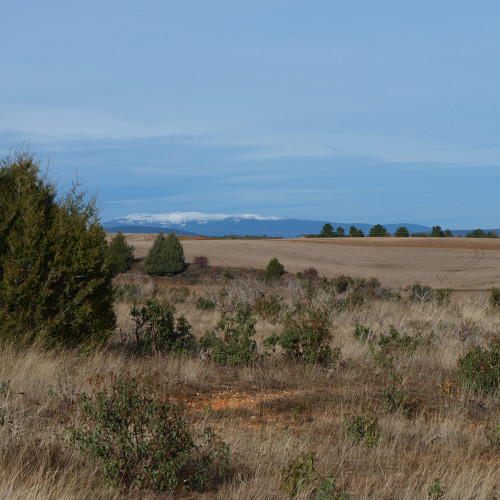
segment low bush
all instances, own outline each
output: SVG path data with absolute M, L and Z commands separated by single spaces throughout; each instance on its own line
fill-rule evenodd
M 281 473 L 282 479 L 281 486 L 282 488 L 289 498 L 294 498 L 302 490 L 313 483 L 317 478 L 317 477 L 314 471 L 314 462 L 315 456 L 313 452 L 306 455 L 301 453 L 287 465 L 281 467 Z
M 263 319 L 272 320 L 276 320 L 280 313 L 282 308 L 280 296 L 276 294 L 268 295 L 262 292 L 260 292 L 254 304 L 254 309 L 256 313 L 260 315 Z
M 167 302 L 160 303 L 158 299 L 148 300 L 145 305 L 140 308 L 134 305 L 131 314 L 135 321 L 135 334 L 138 347 L 143 353 L 150 355 L 163 354 L 167 352 L 172 352 L 178 354 L 187 354 L 193 352 L 195 345 L 195 339 L 190 325 L 183 315 L 175 319 L 176 307 Z
M 490 443 L 494 445 L 500 446 L 500 424 L 499 422 L 496 426 L 492 427 L 488 433 L 487 437 Z
M 409 416 L 413 413 L 414 405 L 412 404 L 410 396 L 405 392 L 401 376 L 393 372 L 388 377 L 389 381 L 388 385 L 382 390 L 384 412 L 391 413 L 398 412 L 405 416 Z
M 496 338 L 489 345 L 487 349 L 477 346 L 471 350 L 458 360 L 458 367 L 455 373 L 456 379 L 460 385 L 478 392 L 483 392 L 489 394 L 499 394 L 500 390 L 500 338 Z
M 203 297 L 199 297 L 196 303 L 197 308 L 203 310 L 215 310 L 216 306 L 214 302 L 211 299 Z
M 311 280 L 319 278 L 318 277 L 318 271 L 313 267 L 309 267 L 302 272 L 302 276 L 307 279 Z
M 377 343 L 378 349 L 372 345 L 370 349 L 374 362 L 382 367 L 392 367 L 395 359 L 395 355 L 409 355 L 414 353 L 418 347 L 422 345 L 424 341 L 424 337 L 414 337 L 398 332 L 392 324 L 388 335 L 381 334 Z
M 356 324 L 355 329 L 353 335 L 356 340 L 360 343 L 370 342 L 373 338 L 374 337 L 374 333 L 371 328 L 367 327 L 364 326 L 360 324 Z
M 362 415 L 346 416 L 344 418 L 344 426 L 347 437 L 355 444 L 363 444 L 372 448 L 379 438 L 379 427 L 378 420 L 372 413 L 366 413 Z
M 274 335 L 266 339 L 264 343 L 265 347 L 271 348 L 274 353 L 277 345 L 281 347 L 285 356 L 296 361 L 324 364 L 337 361 L 340 356 L 340 348 L 332 349 L 330 346 L 331 337 L 327 315 L 324 311 L 308 311 L 297 318 L 287 317 L 283 331 L 280 335 Z
M 114 484 L 128 488 L 153 489 L 157 491 L 172 490 L 181 484 L 194 490 L 203 490 L 223 474 L 228 460 L 229 451 L 226 445 L 216 440 L 211 430 L 207 428 L 201 439 L 202 444 L 196 444 L 184 420 L 182 407 L 168 402 L 162 396 L 158 382 L 152 376 L 138 377 L 125 376 L 119 379 L 113 374 L 110 388 L 101 377 L 91 383 L 94 392 L 90 395 L 83 393 L 79 395 L 76 415 L 67 420 L 67 430 L 74 446 L 99 462 L 102 473 Z
M 201 269 L 206 269 L 208 266 L 208 258 L 205 256 L 195 256 L 193 261 L 194 265 Z
M 210 352 L 212 359 L 218 363 L 224 365 L 249 365 L 255 363 L 257 359 L 257 344 L 253 338 L 255 334 L 255 320 L 251 315 L 250 307 L 239 306 L 233 317 L 227 314 L 223 316 L 216 326 L 214 330 L 206 332 L 199 342 L 201 349 L 205 352 Z

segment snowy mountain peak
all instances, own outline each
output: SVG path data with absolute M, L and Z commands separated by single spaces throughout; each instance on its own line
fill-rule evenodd
M 239 214 L 235 215 L 223 214 L 209 214 L 198 212 L 172 212 L 161 214 L 143 214 L 145 213 L 132 214 L 116 219 L 114 222 L 126 224 L 156 225 L 175 226 L 183 227 L 186 223 L 190 223 L 194 222 L 200 224 L 204 224 L 208 222 L 222 221 L 227 219 L 240 220 L 256 220 L 263 221 L 268 220 L 272 221 L 283 220 L 287 219 L 283 217 L 267 216 L 261 216 L 253 214 Z

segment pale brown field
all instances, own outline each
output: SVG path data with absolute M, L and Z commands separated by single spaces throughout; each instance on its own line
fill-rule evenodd
M 338 274 L 346 274 L 357 277 L 369 278 L 376 277 L 383 285 L 400 287 L 417 282 L 437 288 L 476 290 L 486 289 L 500 285 L 500 239 L 430 238 L 351 238 L 312 239 L 301 238 L 282 240 L 219 240 L 187 239 L 182 241 L 187 262 L 192 262 L 195 255 L 205 255 L 211 265 L 228 267 L 264 269 L 271 258 L 277 257 L 288 273 L 296 273 L 313 266 L 320 275 L 331 277 Z M 136 258 L 144 258 L 157 235 L 126 234 L 128 242 L 134 245 Z

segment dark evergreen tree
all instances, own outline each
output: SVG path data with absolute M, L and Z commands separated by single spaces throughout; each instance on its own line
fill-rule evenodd
M 383 237 L 387 235 L 387 229 L 383 226 L 381 224 L 377 224 L 371 228 L 369 232 L 369 237 Z
M 332 237 L 333 235 L 334 230 L 332 225 L 330 223 L 326 223 L 323 227 L 320 233 L 320 237 Z
M 134 257 L 134 247 L 128 244 L 124 235 L 119 230 L 114 237 L 110 241 L 108 249 L 108 255 L 110 262 L 110 268 L 113 276 L 123 273 L 130 269 L 132 265 Z
M 266 269 L 265 278 L 267 281 L 274 280 L 279 278 L 283 275 L 284 271 L 284 266 L 279 262 L 277 258 L 273 258 L 269 263 Z
M 445 233 L 444 232 L 440 226 L 433 226 L 432 229 L 430 236 L 433 237 L 445 237 Z
M 337 229 L 336 234 L 338 237 L 342 237 L 345 236 L 345 231 L 343 227 L 339 226 Z
M 183 248 L 177 236 L 172 232 L 166 237 L 160 232 L 149 252 L 145 260 L 145 270 L 147 274 L 157 276 L 171 276 L 182 272 L 185 264 Z
M 408 229 L 404 226 L 402 226 L 398 228 L 397 229 L 394 236 L 397 237 L 409 237 L 410 235 Z
M 104 342 L 113 328 L 115 319 L 112 304 L 112 288 L 104 229 L 100 225 L 95 199 L 85 202 L 85 193 L 79 192 L 77 185 L 70 192 L 58 198 L 55 184 L 51 183 L 42 172 L 38 161 L 27 151 L 20 151 L 0 161 L 0 338 L 20 344 L 41 341 L 48 345 L 60 344 L 70 346 L 86 343 Z

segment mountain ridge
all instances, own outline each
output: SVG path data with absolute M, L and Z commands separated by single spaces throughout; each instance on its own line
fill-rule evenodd
M 317 220 L 297 219 L 275 216 L 263 216 L 252 214 L 208 214 L 200 212 L 172 212 L 159 214 L 131 214 L 102 223 L 109 233 L 111 229 L 119 229 L 123 232 L 130 232 L 153 233 L 161 231 L 176 231 L 180 234 L 187 234 L 219 237 L 228 235 L 247 236 L 260 236 L 294 238 L 310 234 L 318 234 L 325 223 L 330 223 L 334 228 L 343 227 L 347 235 L 352 225 L 361 230 L 367 235 L 370 229 L 374 224 L 350 222 L 333 222 L 325 220 Z M 408 223 L 398 223 L 396 224 L 382 224 L 392 235 L 400 225 L 407 227 L 410 233 L 419 232 L 430 232 L 431 228 L 423 225 Z

